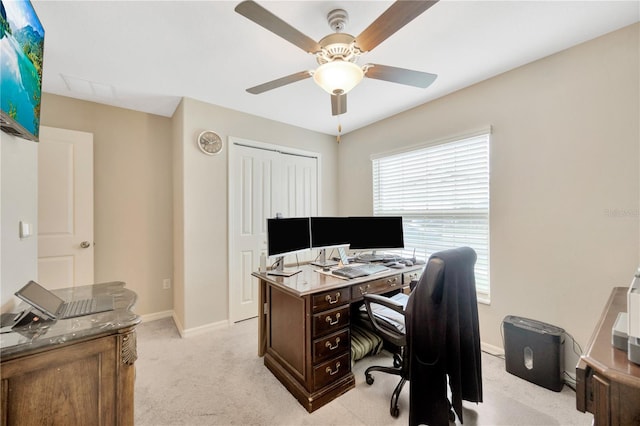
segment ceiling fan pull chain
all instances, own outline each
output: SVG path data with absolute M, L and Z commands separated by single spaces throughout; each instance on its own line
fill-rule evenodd
M 336 139 L 337 139 L 337 143 L 340 143 L 341 141 L 341 129 L 342 131 L 341 125 L 339 119 L 338 120 L 338 133 Z

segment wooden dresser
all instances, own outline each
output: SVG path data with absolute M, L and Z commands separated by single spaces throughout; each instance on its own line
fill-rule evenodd
M 631 362 L 627 359 L 627 353 L 612 346 L 611 331 L 618 313 L 627 311 L 627 287 L 615 287 L 612 292 L 587 347 L 576 368 L 576 405 L 578 410 L 582 412 L 591 412 L 594 416 L 593 426 L 621 425 L 640 425 L 640 366 Z
M 316 266 L 303 265 L 302 272 L 288 278 L 258 273 L 251 274 L 259 279 L 260 304 L 258 354 L 264 357 L 264 364 L 310 413 L 356 386 L 351 370 L 350 337 L 351 317 L 366 293 L 387 293 L 401 291 L 410 281 L 419 277 L 424 265 L 386 271 L 368 277 L 346 280 L 331 275 L 318 272 Z
M 124 288 L 124 282 L 114 282 L 53 291 L 64 300 L 87 298 L 99 294 L 110 294 L 114 296 L 116 310 L 71 319 L 43 322 L 0 334 L 1 384 L 0 425 L 133 425 L 133 413 L 136 348 L 135 326 L 141 321 L 131 310 L 136 300 L 135 293 Z

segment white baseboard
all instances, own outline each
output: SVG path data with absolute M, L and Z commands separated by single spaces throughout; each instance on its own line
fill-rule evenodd
M 231 323 L 229 320 L 225 320 L 188 329 L 185 329 L 176 316 L 174 311 L 170 310 L 145 315 L 141 315 L 141 322 L 147 322 L 165 318 L 172 317 L 180 335 L 183 338 L 187 338 L 213 331 L 229 327 Z M 504 357 L 504 350 L 500 347 L 495 346 L 481 341 L 481 350 L 495 356 Z
M 230 326 L 229 320 L 225 320 L 214 323 L 206 324 L 201 326 L 185 329 L 174 313 L 173 318 L 179 333 L 182 338 L 188 338 L 199 335 L 216 330 L 226 328 Z
M 483 342 L 481 342 L 481 350 L 495 356 L 504 357 L 504 352 L 503 348 L 499 347 Z
M 173 317 L 174 313 L 171 309 L 167 311 L 163 311 L 149 314 L 141 315 L 141 321 L 143 322 L 147 322 L 161 319 L 169 317 Z

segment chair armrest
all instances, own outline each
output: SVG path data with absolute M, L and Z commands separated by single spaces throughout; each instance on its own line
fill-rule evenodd
M 383 296 L 372 294 L 363 295 L 365 307 L 370 321 L 375 331 L 394 344 L 398 346 L 406 346 L 406 334 L 390 326 L 385 326 L 381 324 L 382 320 L 375 315 L 371 306 L 373 304 L 378 304 L 394 311 L 404 316 L 404 308 L 402 304 L 397 302 L 394 300 Z
M 369 310 L 369 304 L 373 303 L 381 305 L 393 310 L 399 313 L 404 314 L 404 308 L 402 304 L 388 297 L 381 296 L 376 294 L 364 294 L 363 296 L 366 307 L 367 305 L 367 310 Z

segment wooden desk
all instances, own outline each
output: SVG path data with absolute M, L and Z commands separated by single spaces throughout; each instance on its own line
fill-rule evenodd
M 1 383 L 0 425 L 22 424 L 134 425 L 134 390 L 136 350 L 135 326 L 140 322 L 140 318 L 130 310 L 136 302 L 136 293 L 126 289 L 121 281 L 53 291 L 59 296 L 66 300 L 87 298 L 99 294 L 113 294 L 115 301 L 115 310 L 81 317 L 40 323 L 0 335 Z
M 424 265 L 389 270 L 371 276 L 348 280 L 317 272 L 318 266 L 303 265 L 302 272 L 288 278 L 258 273 L 251 274 L 259 279 L 260 307 L 258 321 L 258 355 L 264 357 L 264 364 L 285 386 L 310 413 L 356 386 L 351 369 L 350 321 L 352 306 L 363 300 L 363 294 L 398 292 L 421 274 Z
M 631 362 L 627 359 L 627 353 L 612 346 L 611 341 L 611 330 L 619 312 L 627 312 L 626 287 L 615 287 L 612 292 L 594 332 L 587 346 L 585 354 L 581 357 L 576 369 L 576 406 L 579 411 L 594 413 L 594 426 L 613 425 L 640 425 L 640 366 Z

